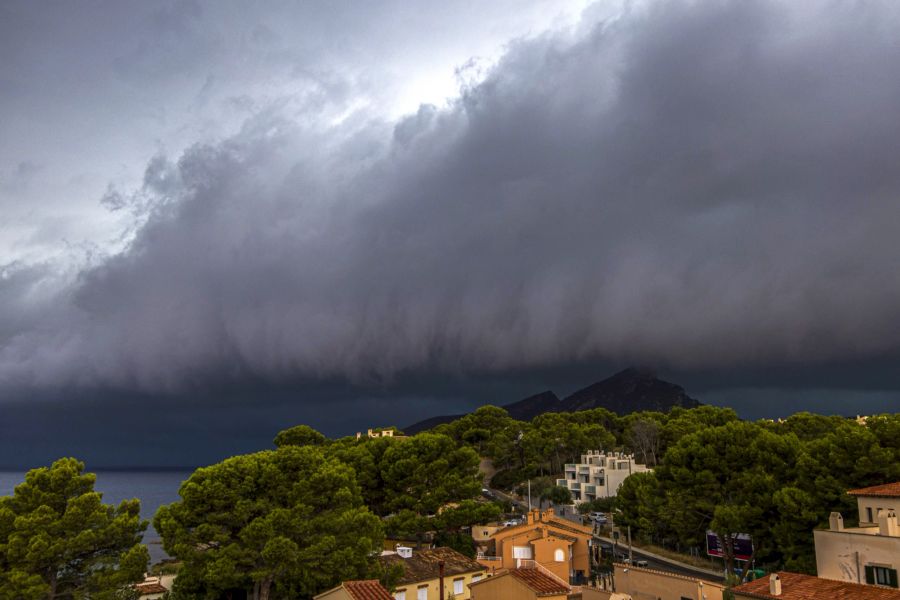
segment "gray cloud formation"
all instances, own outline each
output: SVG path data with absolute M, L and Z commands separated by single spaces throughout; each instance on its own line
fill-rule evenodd
M 27 268 L 7 267 L 1 280 L 0 379 L 8 389 L 75 385 L 156 391 L 177 390 L 235 379 L 350 378 L 360 382 L 417 370 L 496 371 L 595 360 L 652 362 L 685 369 L 857 359 L 891 352 L 900 345 L 900 250 L 900 155 L 898 11 L 892 3 L 659 2 L 657 2 L 633 8 L 617 19 L 595 22 L 588 11 L 578 32 L 550 34 L 515 43 L 488 76 L 445 109 L 426 106 L 397 123 L 352 117 L 330 127 L 289 118 L 276 107 L 256 113 L 232 138 L 149 163 L 142 189 L 113 199 L 143 217 L 128 249 L 54 285 Z

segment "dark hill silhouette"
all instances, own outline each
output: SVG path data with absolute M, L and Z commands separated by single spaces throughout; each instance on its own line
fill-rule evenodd
M 513 419 L 530 421 L 535 416 L 547 412 L 561 412 L 565 410 L 562 406 L 561 401 L 554 392 L 547 390 L 513 403 L 502 406 L 509 414 Z
M 682 387 L 659 379 L 651 371 L 632 368 L 628 368 L 600 382 L 593 384 L 574 393 L 562 400 L 563 411 L 571 412 L 596 408 L 605 408 L 620 415 L 646 410 L 666 412 L 675 407 L 694 408 L 700 405 L 698 401 L 688 396 Z
M 514 419 L 528 421 L 545 412 L 572 412 L 597 408 L 605 408 L 620 415 L 646 410 L 666 412 L 675 407 L 692 408 L 700 406 L 700 402 L 688 396 L 681 386 L 658 379 L 653 372 L 644 369 L 628 368 L 608 378 L 577 391 L 561 400 L 555 393 L 549 390 L 503 406 Z M 404 428 L 404 432 L 411 435 L 457 419 L 465 415 L 448 415 L 431 417 Z

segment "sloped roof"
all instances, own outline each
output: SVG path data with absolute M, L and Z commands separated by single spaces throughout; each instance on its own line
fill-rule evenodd
M 533 590 L 538 596 L 568 594 L 571 588 L 556 579 L 535 568 L 522 568 L 509 571 L 510 575 L 519 580 Z
M 509 534 L 516 534 L 542 527 L 554 527 L 562 530 L 566 530 L 575 534 L 589 537 L 593 534 L 591 526 L 581 525 L 563 518 L 556 515 L 548 516 L 531 523 L 526 522 L 515 526 L 505 527 L 492 534 L 491 538 L 500 538 L 505 537 Z
M 860 496 L 887 497 L 900 498 L 900 481 L 891 483 L 850 490 L 847 492 L 849 495 Z
M 160 593 L 164 593 L 169 591 L 168 589 L 157 582 L 151 582 L 147 583 L 134 584 L 134 588 L 138 591 L 139 595 L 147 595 Z
M 782 585 L 782 591 L 780 595 L 776 596 L 769 593 L 769 577 L 764 577 L 732 588 L 732 592 L 753 598 L 780 600 L 819 600 L 823 599 L 834 600 L 900 600 L 900 590 L 827 579 L 801 574 L 786 572 L 778 572 Z
M 475 572 L 483 572 L 487 569 L 477 562 L 448 547 L 440 547 L 435 549 L 415 550 L 410 558 L 404 558 L 396 554 L 379 556 L 379 560 L 386 566 L 401 564 L 404 568 L 404 574 L 397 584 L 406 584 L 430 580 L 439 577 L 439 562 L 444 561 L 444 577 Z
M 347 591 L 350 596 L 356 600 L 394 600 L 393 596 L 382 586 L 378 580 L 356 580 L 354 581 L 346 581 L 342 583 L 342 587 Z

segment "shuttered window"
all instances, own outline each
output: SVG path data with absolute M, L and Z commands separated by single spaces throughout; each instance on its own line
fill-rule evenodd
M 464 578 L 453 579 L 453 595 L 462 595 L 464 592 Z
M 897 570 L 886 567 L 867 565 L 865 568 L 865 573 L 866 583 L 872 585 L 877 585 L 898 588 L 898 579 Z
M 417 600 L 428 600 L 428 586 L 422 586 L 417 589 Z
M 406 600 L 406 591 L 404 588 L 403 590 L 399 590 L 394 593 L 394 596 L 395 600 Z
M 513 546 L 513 559 L 533 559 L 532 549 L 530 546 Z

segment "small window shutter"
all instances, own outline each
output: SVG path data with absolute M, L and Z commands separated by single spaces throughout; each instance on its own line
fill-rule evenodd
M 894 588 L 898 588 L 898 577 L 896 569 L 888 569 L 889 581 L 889 585 Z
M 867 584 L 875 584 L 875 580 L 874 567 L 870 566 L 865 566 L 865 579 Z

